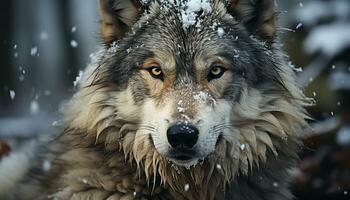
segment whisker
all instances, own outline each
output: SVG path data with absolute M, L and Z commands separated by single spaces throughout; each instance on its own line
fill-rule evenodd
M 224 126 L 233 125 L 229 122 L 223 122 L 225 123 L 218 124 L 213 126 L 214 130 L 216 127 Z
M 233 125 L 230 123 L 224 123 L 219 125 L 213 126 L 213 129 L 217 129 L 223 127 L 230 127 Z
M 213 132 L 217 132 L 222 130 L 232 128 L 232 126 L 230 125 L 224 125 L 226 126 L 222 126 L 215 128 L 212 129 Z
M 155 129 L 151 129 L 146 127 L 141 127 L 137 130 L 145 130 L 153 132 L 155 132 Z
M 143 123 L 138 125 L 140 126 L 138 127 L 148 127 L 153 129 L 157 129 L 150 123 Z

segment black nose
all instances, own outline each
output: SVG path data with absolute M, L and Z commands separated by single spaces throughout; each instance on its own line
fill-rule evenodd
M 199 132 L 197 128 L 191 124 L 179 123 L 180 124 L 175 124 L 168 128 L 167 133 L 167 137 L 170 144 L 173 148 L 192 148 L 196 143 L 198 139 L 198 136 Z

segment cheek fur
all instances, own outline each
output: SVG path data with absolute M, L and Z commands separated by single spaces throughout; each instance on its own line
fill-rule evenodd
M 223 96 L 226 89 L 230 84 L 232 81 L 232 72 L 228 71 L 226 71 L 224 75 L 221 78 L 213 80 L 209 82 L 204 82 L 204 87 L 208 88 L 211 93 L 214 97 L 219 98 Z
M 147 87 L 151 96 L 158 96 L 161 91 L 162 91 L 163 85 L 164 85 L 162 81 L 154 78 L 152 77 L 151 76 L 148 71 L 144 70 L 141 70 L 140 73 L 143 81 Z

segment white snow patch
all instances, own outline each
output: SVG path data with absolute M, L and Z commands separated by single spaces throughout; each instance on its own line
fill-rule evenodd
M 217 32 L 219 37 L 222 38 L 224 34 L 225 33 L 223 28 L 222 27 L 218 27 Z
M 29 167 L 29 163 L 28 156 L 24 153 L 13 153 L 9 155 L 11 156 L 5 157 L 3 158 L 0 163 L 0 197 L 4 195 L 15 186 L 18 181 L 21 180 L 24 175 L 27 171 Z
M 79 44 L 78 43 L 76 40 L 71 40 L 70 43 L 71 47 L 76 48 L 77 48 Z
M 107 52 L 110 53 L 116 53 L 117 50 L 119 46 L 118 45 L 116 41 L 115 41 L 111 44 L 110 48 L 108 48 Z
M 323 19 L 332 18 L 337 18 L 341 20 L 346 19 L 348 16 L 348 10 L 350 9 L 350 5 L 349 1 L 344 0 L 346 1 L 311 1 L 304 5 L 303 4 L 299 4 L 300 8 L 296 10 L 297 11 L 293 14 L 296 16 L 297 20 L 302 22 L 308 26 L 310 25 L 310 26 L 314 24 Z
M 185 184 L 184 188 L 185 192 L 188 192 L 190 188 L 189 184 Z
M 58 125 L 58 121 L 53 121 L 51 125 L 53 126 L 57 126 Z
M 40 36 L 39 36 L 42 41 L 43 39 L 43 41 L 48 39 L 48 33 L 44 31 L 43 30 L 40 34 Z
M 319 51 L 326 55 L 330 57 L 337 55 L 350 46 L 350 24 L 340 23 L 334 23 L 336 24 L 324 25 L 320 26 L 313 29 L 306 39 L 303 46 L 306 52 L 311 54 L 315 53 Z
M 195 24 L 197 21 L 197 12 L 201 10 L 202 10 L 206 13 L 208 13 L 212 10 L 209 2 L 207 1 L 209 0 L 188 0 L 183 6 L 182 4 L 181 12 L 181 16 L 183 27 L 184 30 L 186 31 L 188 27 Z
M 34 100 L 33 99 L 30 103 L 30 113 L 33 114 L 37 114 L 39 111 L 40 106 L 39 105 L 38 101 Z
M 185 112 L 186 109 L 182 107 L 178 106 L 177 108 L 178 112 L 183 113 L 181 112 Z
M 195 100 L 200 101 L 206 101 L 207 97 L 208 99 L 209 94 L 205 92 L 201 91 L 199 92 L 193 96 Z
M 245 144 L 241 144 L 240 147 L 240 148 L 242 151 L 245 150 L 246 146 Z
M 302 27 L 304 25 L 302 23 L 298 23 L 296 27 L 296 29 L 298 29 Z
M 51 168 L 52 164 L 51 166 L 51 161 L 49 160 L 44 160 L 42 164 L 42 167 L 45 172 L 48 172 Z
M 292 62 L 289 62 L 288 64 L 294 71 L 298 72 L 302 72 L 304 70 L 300 67 L 296 67 Z
M 350 126 L 346 126 L 342 128 L 341 128 L 338 133 L 336 139 L 337 144 L 342 145 L 340 146 L 345 146 L 350 144 Z
M 331 74 L 328 81 L 331 89 L 333 90 L 346 89 L 346 90 L 350 89 L 350 74 L 349 74 L 345 72 L 340 70 L 337 70 Z
M 73 85 L 76 86 L 79 84 L 81 80 L 83 75 L 83 71 L 79 70 L 78 76 L 75 78 L 75 81 L 73 81 Z
M 13 100 L 14 99 L 16 94 L 14 90 L 9 90 L 10 98 Z
M 38 52 L 38 47 L 35 46 L 31 48 L 30 53 L 31 56 L 36 56 Z
M 71 28 L 71 31 L 72 33 L 76 32 L 77 28 L 78 27 L 74 26 Z

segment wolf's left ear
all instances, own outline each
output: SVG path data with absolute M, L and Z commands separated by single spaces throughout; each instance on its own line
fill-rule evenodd
M 140 12 L 140 6 L 136 0 L 99 0 L 99 7 L 101 22 L 101 32 L 105 45 L 110 45 L 114 41 L 122 38 L 125 34 L 136 21 L 138 19 Z
M 276 33 L 276 23 L 277 19 L 275 0 L 229 0 L 228 7 L 228 12 L 234 16 L 243 23 L 248 30 L 253 34 L 268 42 L 272 42 L 275 37 Z

